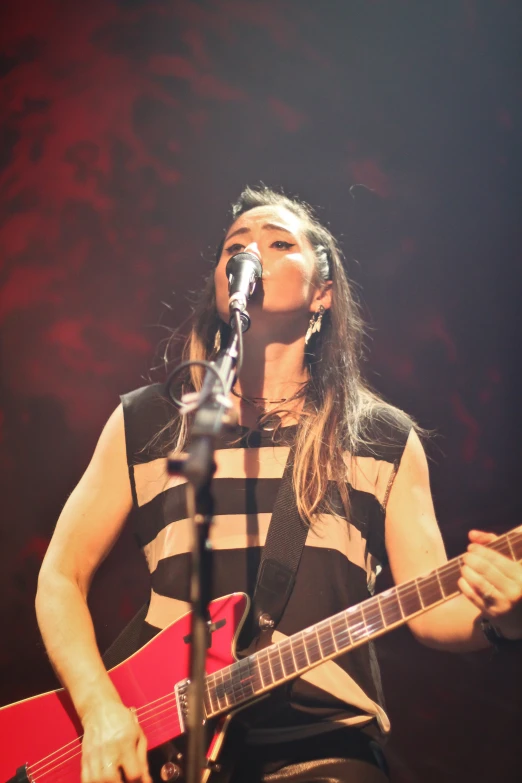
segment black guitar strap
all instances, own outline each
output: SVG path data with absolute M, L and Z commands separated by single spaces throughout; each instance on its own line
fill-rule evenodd
M 292 481 L 294 450 L 291 447 L 276 498 L 258 571 L 257 580 L 252 600 L 254 629 L 267 630 L 275 627 L 281 618 L 294 586 L 297 571 L 307 536 L 309 527 L 301 518 L 298 512 Z
M 148 601 L 140 608 L 136 614 L 107 649 L 102 656 L 103 663 L 107 669 L 112 668 L 125 660 L 137 651 L 143 643 L 141 640 L 143 625 L 148 609 Z

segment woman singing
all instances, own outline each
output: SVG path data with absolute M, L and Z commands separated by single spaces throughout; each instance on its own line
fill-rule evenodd
M 254 254 L 261 260 L 263 275 L 249 304 L 252 324 L 244 339 L 244 360 L 231 397 L 239 425 L 218 443 L 213 489 L 217 505 L 211 537 L 214 548 L 213 598 L 239 591 L 252 593 L 278 487 L 291 448 L 295 504 L 309 528 L 294 588 L 275 633 L 288 636 L 369 597 L 380 566 L 388 560 L 396 584 L 410 580 L 447 562 L 433 507 L 426 458 L 415 426 L 406 414 L 384 402 L 365 385 L 358 366 L 362 325 L 334 238 L 305 204 L 265 188 L 245 190 L 233 207 L 232 218 L 217 252 L 215 268 L 200 299 L 186 348 L 186 359 L 214 359 L 225 344 L 229 327 L 227 261 L 241 250 Z M 190 520 L 187 513 L 184 480 L 166 475 L 165 456 L 184 449 L 189 431 L 159 383 L 126 394 L 106 424 L 88 468 L 64 507 L 41 570 L 37 599 L 38 621 L 51 661 L 70 694 L 84 728 L 82 783 L 149 782 L 145 737 L 133 713 L 123 705 L 106 672 L 97 645 L 86 599 L 93 575 L 114 544 L 130 513 L 151 573 L 151 598 L 141 632 L 142 644 L 189 610 Z M 225 770 L 233 783 L 263 781 L 332 781 L 377 783 L 388 780 L 379 741 L 389 731 L 374 648 L 368 643 L 330 662 L 322 674 L 295 679 L 272 714 L 255 713 L 234 762 Z M 420 643 L 441 649 L 463 651 L 485 649 L 493 636 L 522 639 L 522 565 L 485 546 L 495 536 L 474 530 L 459 582 L 460 595 L 410 620 L 409 627 Z M 197 368 L 180 381 L 180 393 L 197 389 L 203 375 Z

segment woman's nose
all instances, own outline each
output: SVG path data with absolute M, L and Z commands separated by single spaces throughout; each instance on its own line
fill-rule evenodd
M 252 253 L 258 257 L 261 262 L 261 254 L 257 243 L 256 242 L 252 242 L 247 246 L 245 247 L 243 252 L 248 252 Z

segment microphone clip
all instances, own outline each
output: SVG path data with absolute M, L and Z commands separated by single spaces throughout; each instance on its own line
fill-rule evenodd
M 231 305 L 229 308 L 230 316 L 230 320 L 229 322 L 231 326 L 234 316 L 235 312 L 238 312 L 241 324 L 241 330 L 243 334 L 250 328 L 251 322 L 250 316 L 246 310 L 241 310 L 238 308 L 233 308 Z

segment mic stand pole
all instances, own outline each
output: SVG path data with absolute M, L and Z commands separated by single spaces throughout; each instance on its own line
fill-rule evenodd
M 205 764 L 204 702 L 205 666 L 207 649 L 211 646 L 211 631 L 209 623 L 208 605 L 210 601 L 212 581 L 212 552 L 209 541 L 209 535 L 214 509 L 214 500 L 211 490 L 211 483 L 216 467 L 214 459 L 215 441 L 226 425 L 230 423 L 229 413 L 231 406 L 228 396 L 234 382 L 235 368 L 243 335 L 238 331 L 239 323 L 244 324 L 243 318 L 232 319 L 232 328 L 228 346 L 213 363 L 214 371 L 207 368 L 201 390 L 195 395 L 188 395 L 186 399 L 197 399 L 192 404 L 184 405 L 183 414 L 196 410 L 186 457 L 179 459 L 168 459 L 168 472 L 172 475 L 182 475 L 188 480 L 187 505 L 193 520 L 193 545 L 190 580 L 190 595 L 192 610 L 190 669 L 188 691 L 188 709 L 185 720 L 188 737 L 186 783 L 200 783 Z

